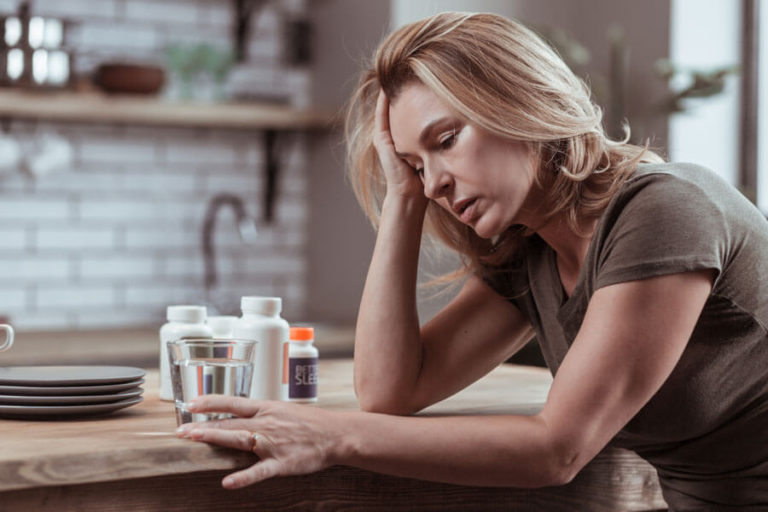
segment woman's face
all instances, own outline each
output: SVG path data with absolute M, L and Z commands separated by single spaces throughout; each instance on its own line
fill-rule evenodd
M 532 221 L 530 204 L 534 195 L 534 160 L 526 144 L 507 141 L 460 120 L 454 112 L 423 84 L 413 84 L 405 87 L 390 105 L 390 131 L 397 154 L 414 169 L 419 170 L 426 196 L 435 201 L 462 222 L 472 227 L 479 237 L 491 238 L 502 233 L 513 224 L 524 224 L 530 226 Z

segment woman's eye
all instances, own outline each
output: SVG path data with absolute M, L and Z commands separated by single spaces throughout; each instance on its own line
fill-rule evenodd
M 455 130 L 448 135 L 442 139 L 441 139 L 439 143 L 441 149 L 448 149 L 454 145 L 456 139 L 456 135 Z
M 413 170 L 414 176 L 418 177 L 423 183 L 424 180 L 424 168 L 422 167 L 418 167 L 414 165 L 410 166 Z

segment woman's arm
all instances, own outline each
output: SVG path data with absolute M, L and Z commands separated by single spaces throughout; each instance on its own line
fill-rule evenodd
M 394 410 L 399 407 L 397 397 L 406 396 L 411 390 L 418 376 L 421 365 L 420 329 L 416 303 L 417 268 L 425 205 L 421 199 L 398 198 L 388 196 L 384 203 L 374 251 L 365 284 L 357 319 L 354 354 L 354 376 L 356 392 L 363 408 L 367 410 Z
M 452 395 L 486 374 L 521 348 L 533 336 L 533 330 L 517 308 L 494 291 L 477 276 L 470 276 L 457 296 L 419 331 L 414 303 L 407 312 L 395 297 L 390 305 L 386 299 L 377 304 L 380 310 L 376 316 L 380 323 L 374 330 L 376 336 L 364 334 L 359 319 L 355 351 L 355 385 L 361 408 L 366 411 L 393 414 L 411 414 Z M 385 287 L 388 292 L 405 285 L 393 283 Z M 397 324 L 410 312 L 413 317 L 402 325 Z M 402 295 L 415 292 L 402 289 Z
M 578 335 L 556 375 L 545 406 L 540 414 L 530 417 L 510 416 L 438 418 L 403 418 L 357 415 L 348 421 L 348 449 L 342 463 L 394 475 L 466 484 L 516 486 L 521 487 L 555 485 L 569 482 L 655 394 L 673 370 L 684 350 L 712 287 L 712 272 L 703 271 L 658 277 L 608 286 L 595 291 Z
M 389 101 L 382 91 L 378 98 L 375 116 L 374 142 L 387 184 L 386 194 L 382 207 L 376 241 L 363 292 L 356 327 L 354 358 L 355 362 L 355 387 L 359 400 L 365 409 L 392 409 L 398 407 L 396 398 L 408 393 L 420 370 L 421 360 L 419 322 L 416 306 L 416 288 L 418 261 L 423 225 L 428 201 L 424 194 L 423 186 L 408 164 L 397 156 L 389 129 Z
M 396 414 L 412 413 L 454 393 L 483 375 L 512 354 L 531 336 L 530 327 L 514 306 L 497 295 L 477 278 L 470 278 L 457 298 L 429 324 L 421 330 L 416 305 L 416 292 L 419 251 L 427 201 L 421 181 L 407 164 L 396 155 L 389 131 L 388 102 L 382 93 L 377 104 L 375 137 L 377 151 L 387 178 L 387 193 L 383 203 L 377 238 L 360 305 L 355 338 L 355 388 L 363 410 Z
M 532 328 L 515 306 L 495 292 L 477 276 L 470 276 L 458 295 L 424 327 L 420 328 L 416 305 L 417 260 L 421 229 L 403 229 L 415 215 L 405 201 L 385 203 L 374 253 L 365 286 L 357 322 L 354 357 L 355 389 L 363 411 L 393 414 L 411 414 L 457 392 L 482 376 L 515 353 L 533 334 Z
M 595 292 L 589 304 L 584 323 L 557 374 L 544 409 L 536 416 L 494 416 L 427 418 L 391 416 L 367 413 L 339 413 L 304 407 L 211 396 L 201 397 L 195 411 L 226 411 L 253 418 L 222 421 L 190 427 L 182 434 L 198 440 L 249 450 L 254 445 L 248 431 L 259 432 L 256 450 L 262 461 L 224 481 L 226 487 L 240 487 L 274 476 L 311 472 L 336 463 L 400 476 L 472 485 L 532 487 L 562 484 L 571 480 L 645 404 L 656 393 L 678 362 L 712 288 L 711 272 L 694 272 L 660 277 L 608 286 Z

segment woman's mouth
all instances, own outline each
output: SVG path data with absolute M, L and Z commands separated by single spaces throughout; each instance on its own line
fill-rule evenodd
M 477 198 L 474 198 L 459 205 L 457 211 L 459 218 L 463 223 L 468 224 L 474 219 L 475 215 L 477 202 Z

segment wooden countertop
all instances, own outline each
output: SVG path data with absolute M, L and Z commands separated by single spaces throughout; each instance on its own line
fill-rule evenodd
M 56 485 L 152 476 L 172 473 L 234 468 L 253 463 L 253 456 L 244 452 L 216 449 L 206 445 L 179 439 L 173 434 L 176 427 L 173 404 L 157 399 L 158 372 L 152 369 L 146 377 L 144 402 L 110 415 L 88 419 L 56 421 L 25 421 L 0 419 L 0 491 L 44 485 Z M 451 399 L 426 410 L 424 414 L 535 413 L 542 407 L 551 379 L 547 371 L 535 368 L 506 365 Z M 319 407 L 338 410 L 358 410 L 352 385 L 352 364 L 350 360 L 332 360 L 320 362 Z M 500 402 L 497 391 L 504 381 L 513 381 L 518 384 L 505 400 Z
M 0 503 L 28 504 L 44 498 L 36 497 L 41 489 L 80 487 L 79 501 L 106 492 L 103 498 L 129 482 L 159 482 L 170 475 L 198 475 L 213 491 L 218 488 L 221 475 L 210 476 L 213 470 L 228 470 L 252 464 L 256 460 L 252 454 L 219 448 L 176 438 L 173 433 L 176 427 L 172 404 L 157 399 L 157 371 L 150 371 L 147 376 L 145 402 L 107 416 L 65 421 L 21 421 L 0 419 Z M 625 450 L 607 449 L 585 468 L 570 485 L 552 490 L 541 490 L 541 497 L 552 493 L 569 506 L 587 499 L 606 505 L 590 510 L 650 510 L 664 507 L 653 468 L 634 454 Z M 487 376 L 455 396 L 426 410 L 423 414 L 534 414 L 543 406 L 551 381 L 550 373 L 543 369 L 503 364 Z M 285 484 L 290 486 L 292 499 L 307 501 L 295 485 L 299 479 L 320 494 L 344 495 L 346 500 L 357 500 L 356 493 L 369 486 L 393 485 L 423 488 L 417 481 L 388 477 L 352 468 L 332 468 L 313 475 L 272 480 L 257 485 L 250 495 L 268 507 L 270 500 L 287 499 Z M 357 410 L 358 406 L 352 388 L 352 361 L 345 359 L 320 361 L 319 407 L 338 410 Z M 434 493 L 437 488 L 490 496 L 499 491 L 424 482 L 426 493 L 422 499 L 445 500 L 447 495 Z M 505 489 L 509 496 L 534 496 L 539 490 Z M 63 509 L 86 510 L 73 501 Z M 83 484 L 101 482 L 88 488 L 89 492 L 82 492 Z M 281 495 L 262 492 L 267 488 L 273 491 L 282 490 Z M 181 503 L 171 510 L 184 510 Z

